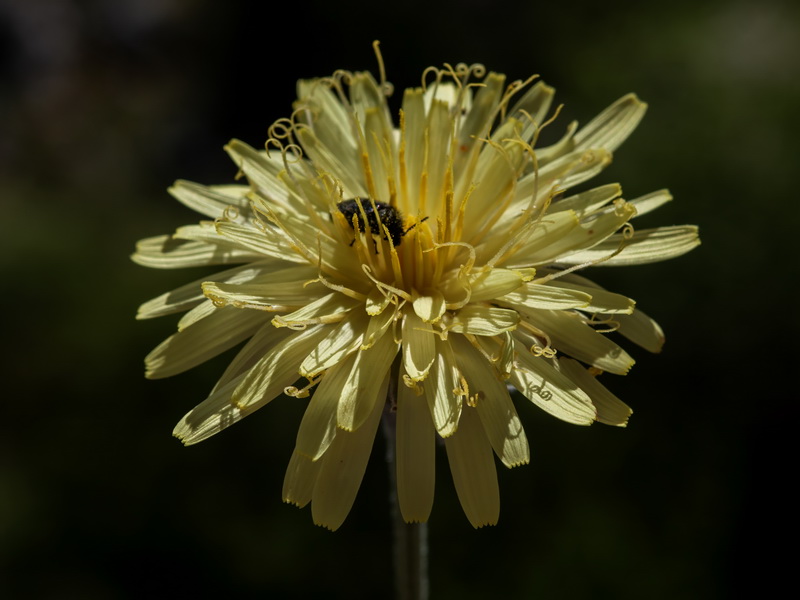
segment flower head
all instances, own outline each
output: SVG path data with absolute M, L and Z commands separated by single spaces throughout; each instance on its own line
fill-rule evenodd
M 382 413 L 396 410 L 398 502 L 406 522 L 427 520 L 433 503 L 435 440 L 443 439 L 461 505 L 474 527 L 497 522 L 499 493 L 493 453 L 509 468 L 529 462 L 529 446 L 508 389 L 513 387 L 546 412 L 569 423 L 625 425 L 632 411 L 597 380 L 600 373 L 626 374 L 635 361 L 607 333 L 614 330 L 649 351 L 659 351 L 664 340 L 660 328 L 627 297 L 607 291 L 577 273 L 587 267 L 641 264 L 679 256 L 699 244 L 695 226 L 667 227 L 634 232 L 630 220 L 672 199 L 664 189 L 627 202 L 616 183 L 574 193 L 569 191 L 599 173 L 642 118 L 647 106 L 631 94 L 622 98 L 581 129 L 573 122 L 557 143 L 537 148 L 539 134 L 551 121 L 552 88 L 533 79 L 506 85 L 504 76 L 475 65 L 426 69 L 421 87 L 405 89 L 398 120 L 389 113 L 382 61 L 380 83 L 366 72 L 335 72 L 331 77 L 301 81 L 292 115 L 273 124 L 264 151 L 234 140 L 225 148 L 247 182 L 241 185 L 206 186 L 179 180 L 170 191 L 179 201 L 211 219 L 139 243 L 134 261 L 156 268 L 226 265 L 217 275 L 184 286 L 141 305 L 139 319 L 186 311 L 175 333 L 146 357 L 147 377 L 158 378 L 180 373 L 246 340 L 208 397 L 181 420 L 173 433 L 188 445 L 207 439 L 283 394 L 309 399 L 285 479 L 283 500 L 302 506 L 311 502 L 314 522 L 336 530 L 350 510 L 362 478 Z

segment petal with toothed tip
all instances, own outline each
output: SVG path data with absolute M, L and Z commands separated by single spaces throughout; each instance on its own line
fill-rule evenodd
M 334 531 L 340 527 L 350 510 L 354 501 L 364 475 L 384 406 L 384 402 L 375 402 L 371 413 L 361 427 L 351 432 L 339 431 L 328 449 L 323 456 L 312 494 L 311 509 L 314 523 Z M 378 396 L 385 399 L 389 378 L 387 374 L 378 392 Z
M 418 396 L 412 389 L 400 383 L 397 400 L 396 450 L 398 503 L 404 520 L 409 523 L 427 521 L 433 505 L 435 478 L 435 448 L 436 434 L 426 400 L 422 395 Z
M 449 465 L 458 496 L 463 509 L 470 523 L 476 528 L 496 524 L 498 520 L 500 504 L 497 476 L 491 446 L 482 426 L 477 412 L 474 408 L 468 407 L 461 413 L 461 421 L 458 431 L 445 440 Z

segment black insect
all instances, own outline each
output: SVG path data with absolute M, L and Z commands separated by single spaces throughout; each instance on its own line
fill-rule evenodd
M 381 224 L 386 227 L 392 242 L 395 247 L 399 246 L 403 237 L 413 226 L 407 230 L 403 230 L 403 219 L 401 214 L 394 206 L 381 202 L 373 202 L 361 200 L 361 204 L 372 234 L 379 234 L 384 233 Z M 337 203 L 337 207 L 344 216 L 350 226 L 353 227 L 353 216 L 358 216 L 358 225 L 361 232 L 365 232 L 365 225 L 358 201 L 354 198 Z M 389 239 L 385 234 L 382 239 Z

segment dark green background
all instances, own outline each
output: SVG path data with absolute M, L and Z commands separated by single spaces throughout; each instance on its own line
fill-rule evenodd
M 132 598 L 176 596 L 367 598 L 391 590 L 391 556 L 382 440 L 377 445 L 355 507 L 342 529 L 333 534 L 312 525 L 310 512 L 281 504 L 279 492 L 304 402 L 283 398 L 218 437 L 187 450 L 171 437 L 172 426 L 210 390 L 227 357 L 173 379 L 154 382 L 143 379 L 142 357 L 174 329 L 175 319 L 135 322 L 137 305 L 201 273 L 146 270 L 128 261 L 136 239 L 171 231 L 198 218 L 164 192 L 176 177 L 211 183 L 230 182 L 236 171 L 220 148 L 232 136 L 260 146 L 272 121 L 289 113 L 297 78 L 328 74 L 337 68 L 376 70 L 370 42 L 380 38 L 390 81 L 399 89 L 417 84 L 426 65 L 475 61 L 519 79 L 539 72 L 566 105 L 560 122 L 585 121 L 625 92 L 635 91 L 651 105 L 645 121 L 594 184 L 620 181 L 628 199 L 667 186 L 677 199 L 636 225 L 699 224 L 704 245 L 689 255 L 660 265 L 594 271 L 594 279 L 633 298 L 665 327 L 668 341 L 660 357 L 630 347 L 638 363 L 627 378 L 604 376 L 606 384 L 635 409 L 629 428 L 575 427 L 554 420 L 522 400 L 518 404 L 532 448 L 532 465 L 500 473 L 502 508 L 499 526 L 475 532 L 461 513 L 444 459 L 440 464 L 430 536 L 432 598 L 588 598 L 641 599 L 768 597 L 789 577 L 795 512 L 787 482 L 796 476 L 790 427 L 797 421 L 795 374 L 798 199 L 795 186 L 800 98 L 800 12 L 793 2 L 565 2 L 409 1 L 401 3 L 289 2 L 274 10 L 259 1 L 0 1 L 0 188 L 3 345 L 0 433 L 0 596 L 7 598 Z

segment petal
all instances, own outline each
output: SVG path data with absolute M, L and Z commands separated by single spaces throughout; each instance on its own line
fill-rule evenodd
M 549 214 L 553 214 L 560 211 L 567 210 L 571 210 L 575 212 L 580 219 L 601 208 L 622 195 L 622 190 L 620 184 L 609 184 L 596 188 L 568 197 L 553 202 L 550 209 Z
M 318 79 L 312 80 L 299 80 L 298 85 L 298 96 L 301 100 L 300 104 L 306 109 L 302 114 L 318 138 L 327 146 L 337 145 L 341 148 L 345 148 L 350 151 L 342 153 L 347 156 L 357 156 L 358 150 L 358 144 L 354 132 L 352 119 L 338 98 L 328 84 Z
M 580 291 L 567 289 L 551 284 L 544 285 L 532 282 L 528 282 L 519 290 L 498 298 L 498 301 L 514 306 L 523 306 L 529 308 L 554 309 L 584 308 L 589 305 L 592 297 L 588 294 Z
M 365 114 L 365 141 L 367 160 L 362 162 L 369 191 L 373 198 L 391 198 L 395 185 L 393 180 L 394 172 L 394 147 L 392 131 L 386 120 L 385 112 L 381 109 L 371 107 Z
M 275 346 L 260 359 L 250 371 L 234 392 L 231 401 L 238 407 L 244 409 L 263 406 L 300 378 L 299 367 L 304 358 L 318 345 L 331 328 L 324 326 L 316 326 L 293 334 Z
M 182 418 L 173 430 L 173 435 L 179 439 L 186 445 L 191 445 L 204 440 L 216 434 L 255 411 L 257 407 L 250 410 L 243 410 L 231 403 L 231 396 L 235 388 L 244 378 L 244 373 L 214 390 L 208 398 L 199 404 Z
M 351 355 L 329 369 L 323 376 L 321 381 L 313 393 L 298 430 L 295 451 L 308 457 L 316 462 L 326 451 L 335 437 L 337 432 L 336 422 L 337 408 L 342 394 L 342 390 L 352 370 L 356 359 L 356 355 Z
M 292 455 L 286 472 L 283 487 L 282 496 L 284 502 L 293 504 L 299 507 L 303 507 L 311 501 L 314 486 L 317 479 L 321 463 L 313 461 L 295 450 Z
M 516 210 L 519 203 L 528 204 L 533 196 L 539 197 L 551 195 L 554 190 L 563 191 L 586 181 L 598 174 L 611 163 L 612 158 L 610 153 L 602 149 L 576 150 L 563 155 L 547 163 L 538 169 L 527 174 L 519 180 L 515 194 L 515 202 L 509 210 Z
M 216 232 L 231 243 L 257 253 L 258 258 L 264 258 L 264 256 L 270 256 L 296 263 L 308 263 L 307 259 L 293 249 L 289 241 L 279 229 L 272 225 L 264 225 L 261 229 L 248 225 L 244 225 L 228 221 L 218 221 L 216 225 Z
M 167 292 L 140 305 L 135 318 L 140 320 L 148 319 L 184 311 L 193 308 L 204 301 L 205 297 L 202 292 L 201 285 L 207 278 L 203 278 L 192 282 L 174 290 Z
M 512 332 L 506 332 L 500 335 L 491 337 L 483 336 L 468 336 L 471 342 L 502 375 L 505 380 L 513 367 L 514 355 L 514 345 Z
M 631 315 L 621 315 L 614 318 L 619 322 L 619 327 L 618 332 L 630 340 L 648 351 L 656 353 L 660 352 L 665 341 L 665 337 L 663 331 L 656 321 L 637 308 Z
M 580 425 L 589 425 L 596 420 L 596 410 L 587 394 L 580 389 L 577 384 L 555 368 L 544 358 L 534 356 L 518 341 L 516 347 L 517 352 L 515 368 L 512 370 L 510 380 L 514 387 L 541 409 L 558 418 L 567 422 Z
M 397 487 L 399 507 L 404 520 L 409 523 L 428 521 L 433 504 L 435 481 L 435 431 L 426 400 L 423 396 L 417 396 L 411 388 L 401 384 L 398 387 L 396 433 L 397 473 Z
M 178 332 L 182 331 L 193 324 L 215 313 L 218 308 L 211 300 L 206 299 L 206 300 L 183 315 L 179 321 L 177 326 Z
M 136 319 L 147 319 L 183 311 L 194 307 L 205 299 L 200 285 L 210 277 L 204 277 L 166 293 L 144 303 L 139 307 Z M 282 263 L 277 259 L 269 259 L 230 269 L 213 275 L 213 279 L 219 282 L 238 283 L 247 281 L 266 270 L 274 270 Z
M 636 208 L 636 217 L 639 217 L 656 209 L 671 201 L 673 198 L 669 191 L 665 189 L 662 189 L 640 197 L 630 201 Z
M 337 422 L 338 427 L 347 431 L 357 430 L 365 421 L 371 413 L 374 403 L 383 400 L 378 394 L 380 384 L 388 372 L 398 351 L 398 344 L 394 341 L 393 336 L 387 334 L 382 336 L 371 348 L 359 350 L 356 354 L 355 362 L 344 385 L 340 390 L 340 400 L 338 405 Z
M 532 136 L 543 124 L 549 111 L 555 92 L 554 88 L 546 85 L 542 80 L 531 86 L 528 90 L 514 105 L 508 112 L 509 117 L 525 123 L 525 127 L 520 133 L 520 137 L 526 141 L 530 141 Z
M 459 384 L 455 358 L 449 342 L 435 337 L 436 355 L 430 374 L 423 382 L 426 397 L 435 427 L 440 436 L 445 438 L 453 434 L 457 430 L 462 404 L 462 397 L 456 393 Z
M 575 146 L 574 139 L 574 135 L 577 129 L 578 123 L 573 120 L 566 128 L 565 132 L 560 140 L 550 145 L 536 148 L 537 161 L 540 168 L 544 167 L 551 162 L 573 151 Z
M 386 102 L 386 95 L 369 72 L 360 72 L 353 74 L 350 83 L 350 100 L 358 123 L 364 126 L 369 120 L 368 114 L 372 113 L 379 116 L 380 122 L 372 123 L 380 128 L 364 127 L 366 132 L 375 131 L 380 138 L 388 137 L 392 129 L 390 116 Z
M 201 242 L 212 244 L 225 243 L 233 243 L 237 246 L 244 248 L 244 245 L 239 243 L 235 240 L 226 239 L 219 235 L 216 228 L 216 222 L 208 221 L 201 221 L 196 224 L 185 225 L 177 228 L 173 236 L 174 239 Z
M 359 347 L 362 343 L 370 318 L 365 312 L 354 308 L 340 323 L 328 330 L 328 335 L 319 341 L 318 345 L 310 352 L 300 366 L 300 373 L 307 378 L 312 378 L 334 365 Z
M 216 186 L 206 186 L 201 184 L 178 179 L 172 187 L 168 188 L 168 192 L 180 202 L 193 210 L 213 219 L 217 219 L 223 217 L 228 209 L 232 206 L 245 213 L 250 213 L 249 200 L 245 197 L 250 190 L 250 186 L 240 185 Z
M 261 328 L 236 356 L 215 386 L 209 397 L 184 416 L 172 433 L 187 446 L 204 440 L 228 427 L 258 409 L 262 405 L 255 405 L 251 408 L 241 409 L 230 402 L 233 392 L 243 380 L 248 370 L 252 368 L 264 354 L 288 337 L 288 331 L 277 330 L 268 324 Z
M 420 183 L 425 157 L 425 108 L 422 90 L 409 88 L 404 91 L 402 109 L 404 118 L 401 124 L 401 142 L 398 157 L 400 172 L 400 209 L 406 212 L 418 209 L 420 204 Z
M 377 315 L 382 313 L 390 303 L 392 298 L 391 296 L 383 293 L 377 288 L 373 288 L 369 293 L 366 300 L 366 312 L 372 316 Z
M 274 317 L 273 324 L 277 327 L 293 327 L 322 323 L 332 323 L 340 321 L 354 308 L 359 304 L 358 300 L 352 298 L 338 292 L 333 292 L 306 304 L 299 309 L 291 313 Z
M 497 107 L 504 90 L 505 75 L 491 72 L 486 76 L 474 99 L 470 101 L 470 89 L 464 90 L 462 107 L 468 109 L 457 135 L 457 151 L 454 157 L 454 172 L 463 185 L 469 184 L 474 178 L 469 176 L 470 166 L 474 166 L 474 160 L 476 153 L 481 151 L 483 144 L 479 141 L 488 137 L 491 125 L 497 114 Z M 466 190 L 459 188 L 457 192 L 457 197 L 462 197 Z
M 508 261 L 511 267 L 526 267 L 530 265 L 532 256 L 545 255 L 551 254 L 548 249 L 554 240 L 561 239 L 580 226 L 580 222 L 573 211 L 567 210 L 548 215 L 539 221 L 527 236 L 525 240 Z
M 442 207 L 444 196 L 445 173 L 447 172 L 450 158 L 452 123 L 450 116 L 450 108 L 446 102 L 434 99 L 427 115 L 425 149 L 426 153 L 425 172 L 427 181 L 426 194 L 423 198 L 425 202 L 420 204 L 419 209 L 423 214 L 444 214 Z
M 555 180 L 555 184 L 554 188 L 561 191 L 569 189 L 591 179 L 597 175 L 613 162 L 611 153 L 603 149 L 594 148 L 580 152 L 574 152 L 574 157 L 572 163 L 568 171 L 559 174 L 559 177 Z M 558 166 L 558 160 L 545 166 L 542 170 L 545 171 L 551 167 L 551 165 Z M 552 176 L 552 172 L 544 174 Z
M 533 273 L 526 274 L 519 270 L 515 270 L 502 268 L 492 268 L 486 272 L 477 276 L 471 280 L 471 289 L 470 302 L 478 302 L 495 299 L 502 295 L 518 289 L 528 277 L 533 275 Z
M 476 305 L 468 305 L 454 314 L 448 325 L 448 329 L 455 332 L 483 336 L 493 336 L 516 328 L 520 318 L 516 311 L 502 308 Z
M 575 134 L 576 149 L 582 149 L 603 148 L 611 152 L 615 151 L 633 131 L 642 119 L 648 106 L 639 100 L 635 94 L 628 94 L 615 102 L 582 128 Z
M 528 463 L 530 458 L 528 442 L 521 423 L 510 397 L 506 384 L 500 380 L 496 371 L 486 359 L 462 336 L 452 336 L 451 340 L 460 370 L 468 382 L 470 396 L 474 400 L 481 423 L 494 450 L 500 460 L 509 468 Z
M 425 109 L 429 110 L 434 99 L 445 103 L 448 107 L 452 109 L 456 107 L 459 96 L 459 91 L 456 85 L 451 82 L 445 81 L 437 81 L 425 88 L 424 93 Z
M 274 347 L 295 333 L 290 330 L 276 328 L 267 322 L 250 338 L 230 363 L 214 387 L 215 391 L 235 378 L 252 369 L 261 358 Z
M 421 381 L 427 377 L 436 357 L 435 340 L 431 325 L 424 322 L 414 311 L 406 311 L 403 319 L 402 330 L 404 366 L 406 372 L 412 381 Z
M 322 464 L 313 490 L 311 507 L 314 523 L 335 531 L 343 522 L 352 507 L 367 465 L 380 419 L 386 402 L 375 402 L 372 412 L 362 426 L 353 432 L 339 431 L 321 460 Z M 385 399 L 389 380 L 387 374 L 378 392 L 378 397 Z
M 302 127 L 295 130 L 304 151 L 319 171 L 332 174 L 343 184 L 346 197 L 368 198 L 368 191 L 364 185 L 363 177 L 360 164 L 354 160 L 358 155 L 342 152 L 339 146 L 329 146 L 322 142 L 310 128 Z
M 564 311 L 537 310 L 524 308 L 519 309 L 524 319 L 549 335 L 555 347 L 562 352 L 605 371 L 621 375 L 626 374 L 635 362 L 623 349 L 606 336 L 594 330 L 578 314 Z
M 551 238 L 550 243 L 539 251 L 530 253 L 525 257 L 530 264 L 545 264 L 555 262 L 567 264 L 574 264 L 573 253 L 580 250 L 598 245 L 625 224 L 635 213 L 635 209 L 628 203 L 622 203 L 611 210 L 599 214 L 589 220 L 584 220 L 576 227 L 557 239 Z M 569 254 L 568 260 L 563 258 Z M 603 256 L 611 253 L 607 251 Z M 618 248 L 618 243 L 614 248 Z
M 468 240 L 476 240 L 484 236 L 498 218 L 502 216 L 515 191 L 517 178 L 517 172 L 507 152 L 502 146 L 493 144 L 485 146 L 481 153 L 474 177 L 475 181 L 465 211 L 463 239 Z
M 288 192 L 279 175 L 285 170 L 286 164 L 278 151 L 270 153 L 259 152 L 244 142 L 234 139 L 229 142 L 224 148 L 233 161 L 246 176 L 249 182 L 263 195 L 276 203 L 282 204 L 286 202 L 289 196 Z M 290 156 L 295 161 L 295 157 Z
M 240 308 L 249 308 L 270 311 L 286 310 L 287 307 L 304 306 L 324 296 L 330 290 L 315 280 L 318 272 L 314 267 L 297 266 L 256 276 L 244 284 L 218 283 L 211 280 L 202 284 L 203 293 L 218 306 L 228 304 Z
M 486 136 L 493 120 L 496 115 L 496 108 L 503 93 L 504 89 L 505 75 L 492 72 L 487 75 L 475 97 L 468 112 L 461 125 L 458 135 L 458 142 L 461 149 L 461 154 L 466 156 L 477 140 Z M 521 102 L 515 108 L 515 112 L 520 108 Z
M 433 290 L 429 294 L 423 295 L 418 295 L 413 302 L 413 308 L 416 313 L 423 321 L 431 323 L 439 320 L 446 310 L 446 302 L 442 293 L 437 290 Z
M 607 314 L 631 314 L 635 307 L 635 301 L 622 295 L 607 291 L 588 279 L 574 274 L 568 274 L 562 278 L 552 281 L 547 285 L 558 288 L 577 291 L 591 296 L 589 304 L 580 309 L 587 312 L 597 312 Z
M 491 446 L 487 438 L 476 410 L 468 407 L 461 413 L 461 422 L 457 432 L 445 440 L 448 459 L 456 490 L 463 509 L 470 523 L 476 528 L 497 523 L 500 509 L 499 489 Z
M 582 251 L 559 260 L 559 262 L 567 265 L 598 261 L 607 258 L 601 262 L 597 262 L 597 266 L 624 266 L 657 262 L 674 258 L 683 255 L 700 245 L 700 241 L 697 226 L 679 226 L 661 227 L 652 229 L 636 230 L 631 240 L 624 240 L 621 234 L 612 236 L 606 240 L 590 249 Z M 611 257 L 611 255 L 618 250 L 623 240 L 625 244 L 621 252 Z
M 363 350 L 372 347 L 378 339 L 382 337 L 389 327 L 394 321 L 397 315 L 396 310 L 388 310 L 371 317 L 364 338 L 361 348 Z
M 584 391 L 588 394 L 597 411 L 597 422 L 623 427 L 627 425 L 628 418 L 632 414 L 632 410 L 602 385 L 595 376 L 591 374 L 577 362 L 571 359 L 563 357 L 558 360 L 560 369 Z
M 215 309 L 210 315 L 168 338 L 145 357 L 146 377 L 152 379 L 164 378 L 183 372 L 208 360 L 241 342 L 252 335 L 265 321 L 265 316 L 255 311 L 242 311 L 232 308 Z
M 177 239 L 170 235 L 163 235 L 144 239 L 137 243 L 136 252 L 130 257 L 134 262 L 145 267 L 165 269 L 175 269 L 189 267 L 251 262 L 264 258 L 250 249 L 243 249 L 238 244 L 225 240 L 220 240 L 214 244 L 210 243 Z

